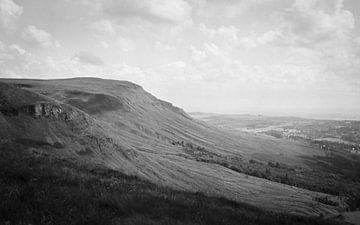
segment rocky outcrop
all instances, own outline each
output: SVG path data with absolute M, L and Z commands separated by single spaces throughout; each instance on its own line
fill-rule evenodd
M 54 104 L 54 103 L 45 102 L 43 103 L 38 103 L 27 105 L 22 106 L 17 108 L 11 107 L 0 107 L 0 112 L 6 116 L 7 116 L 29 115 L 35 118 L 44 117 L 48 118 L 52 118 L 64 120 L 71 120 L 78 116 L 79 113 L 77 113 L 69 107 Z
M 67 120 L 67 115 L 61 107 L 50 103 L 39 103 L 37 104 L 36 104 L 24 106 L 19 109 L 20 113 L 25 113 L 31 115 L 31 116 L 36 118 L 41 117 L 46 117 L 51 118 L 62 119 Z
M 0 113 L 6 116 L 14 117 L 15 116 L 20 116 L 24 115 L 33 117 L 35 119 L 48 119 L 64 121 L 73 128 L 70 129 L 79 129 L 81 130 L 89 126 L 92 120 L 87 114 L 68 105 L 64 104 L 59 104 L 51 102 L 40 102 L 36 103 L 22 106 L 16 108 L 14 107 L 0 107 Z

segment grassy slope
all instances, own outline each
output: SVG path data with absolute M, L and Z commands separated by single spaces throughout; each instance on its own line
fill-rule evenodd
M 17 143 L 22 137 L 22 143 L 28 147 L 37 147 L 39 151 L 74 158 L 79 161 L 86 161 L 92 164 L 100 164 L 127 174 L 136 175 L 160 184 L 183 190 L 205 192 L 212 195 L 221 196 L 277 211 L 306 215 L 318 215 L 323 214 L 327 216 L 336 215 L 341 208 L 319 203 L 313 199 L 324 194 L 293 187 L 246 175 L 213 163 L 198 162 L 181 147 L 172 145 L 172 141 L 184 140 L 206 148 L 206 151 L 225 156 L 232 156 L 245 157 L 247 153 L 273 151 L 279 152 L 288 150 L 289 145 L 248 136 L 232 136 L 207 125 L 198 123 L 185 115 L 181 110 L 159 100 L 147 93 L 138 86 L 131 83 L 88 78 L 78 79 L 42 81 L 34 80 L 12 80 L 7 82 L 14 83 L 24 91 L 32 95 L 36 93 L 65 105 L 72 104 L 75 112 L 89 118 L 88 125 L 78 124 L 78 120 L 63 122 L 57 119 L 8 116 L 0 116 L 0 137 L 10 139 L 17 138 Z M 61 142 L 64 147 L 60 149 L 54 149 L 50 147 L 57 142 Z M 300 145 L 292 148 L 295 152 L 301 152 L 304 148 Z M 8 137 L 9 131 L 13 131 L 12 136 Z M 49 142 L 49 146 L 39 144 Z
M 307 218 L 267 212 L 251 206 L 227 200 L 223 198 L 208 197 L 203 194 L 177 191 L 168 188 L 160 187 L 146 181 L 111 170 L 84 166 L 66 160 L 62 160 L 40 154 L 31 153 L 20 145 L 7 145 L 0 145 L 0 224 L 135 224 L 205 224 L 209 225 L 232 224 L 270 224 L 339 224 L 319 218 Z
M 240 115 L 212 115 L 196 113 L 195 118 L 202 119 L 215 126 L 222 126 L 234 132 L 238 129 L 248 127 L 265 127 L 273 125 L 281 126 L 280 125 L 294 127 L 308 133 L 306 134 L 314 140 L 304 139 L 294 142 L 306 144 L 315 151 L 319 151 L 321 145 L 329 146 L 331 150 L 327 151 L 326 155 L 316 155 L 298 156 L 306 166 L 297 167 L 287 161 L 284 166 L 279 159 L 268 157 L 262 155 L 259 157 L 261 161 L 252 160 L 247 166 L 245 162 L 241 164 L 227 160 L 227 167 L 245 173 L 275 181 L 307 189 L 336 195 L 345 196 L 348 198 L 349 209 L 354 210 L 360 207 L 360 156 L 349 152 L 349 147 L 342 144 L 314 141 L 317 137 L 334 133 L 336 129 L 342 129 L 348 132 L 353 128 L 359 130 L 358 126 L 359 122 L 353 121 L 349 122 L 337 121 L 325 121 L 309 119 L 278 117 L 264 117 Z M 285 140 L 269 137 L 275 141 L 280 142 Z M 357 137 L 356 132 L 354 132 L 352 137 Z M 339 132 L 336 135 L 344 134 Z M 296 125 L 292 124 L 296 121 Z

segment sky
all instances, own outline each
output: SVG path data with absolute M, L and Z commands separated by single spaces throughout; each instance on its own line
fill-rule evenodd
M 37 78 L 46 79 L 95 76 L 108 79 L 127 80 L 138 84 L 157 97 L 170 102 L 189 111 L 224 113 L 276 114 L 296 115 L 301 114 L 360 114 L 360 1 L 356 0 L 50 0 L 0 0 L 0 78 Z

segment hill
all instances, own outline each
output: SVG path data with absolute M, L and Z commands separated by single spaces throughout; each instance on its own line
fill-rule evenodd
M 130 82 L 98 79 L 94 78 L 77 78 L 60 80 L 0 80 L 0 139 L 2 144 L 8 145 L 19 144 L 30 152 L 75 161 L 78 165 L 95 166 L 114 170 L 127 175 L 136 176 L 159 185 L 182 191 L 201 192 L 209 196 L 217 196 L 247 203 L 271 211 L 301 215 L 333 217 L 347 206 L 342 199 L 335 196 L 291 186 L 245 174 L 240 171 L 229 168 L 228 161 L 235 162 L 240 165 L 247 164 L 254 156 L 272 155 L 287 163 L 305 166 L 298 155 L 323 155 L 323 153 L 307 146 L 258 137 L 245 134 L 232 134 L 193 119 L 182 110 L 149 94 L 139 86 Z M 318 201 L 319 198 L 331 199 L 334 204 Z

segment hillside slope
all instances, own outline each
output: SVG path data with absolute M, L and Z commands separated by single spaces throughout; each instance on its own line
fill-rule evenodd
M 55 157 L 31 153 L 19 144 L 5 145 L 0 145 L 0 224 L 34 224 L 41 225 L 53 224 L 64 225 L 83 224 L 102 225 L 119 224 L 140 225 L 147 224 L 156 225 L 167 224 L 185 225 L 196 224 L 216 225 L 223 224 L 246 224 L 250 225 L 259 224 L 276 225 L 280 224 L 305 225 L 315 224 L 320 225 L 339 225 L 344 223 L 337 221 L 317 217 L 313 218 L 268 212 L 249 205 L 228 200 L 204 195 L 200 193 L 191 193 L 158 186 L 133 176 L 127 176 L 119 172 L 102 167 L 82 166 L 75 161 L 60 159 Z
M 2 144 L 20 143 L 31 151 L 75 160 L 80 163 L 103 166 L 130 175 L 135 175 L 161 185 L 166 185 L 180 190 L 200 191 L 210 195 L 222 196 L 280 212 L 314 216 L 322 215 L 329 216 L 337 215 L 343 204 L 337 207 L 318 202 L 314 199 L 327 196 L 333 200 L 335 197 L 277 183 L 236 172 L 218 164 L 197 161 L 194 155 L 204 152 L 213 157 L 234 157 L 246 161 L 255 153 L 270 151 L 283 151 L 288 145 L 266 139 L 257 139 L 250 136 L 229 134 L 208 125 L 195 121 L 182 110 L 156 98 L 137 85 L 123 81 L 104 80 L 93 78 L 76 78 L 61 80 L 1 80 L 0 87 L 0 139 Z M 310 149 L 294 145 L 290 154 L 280 156 L 292 161 L 291 154 L 307 154 Z

